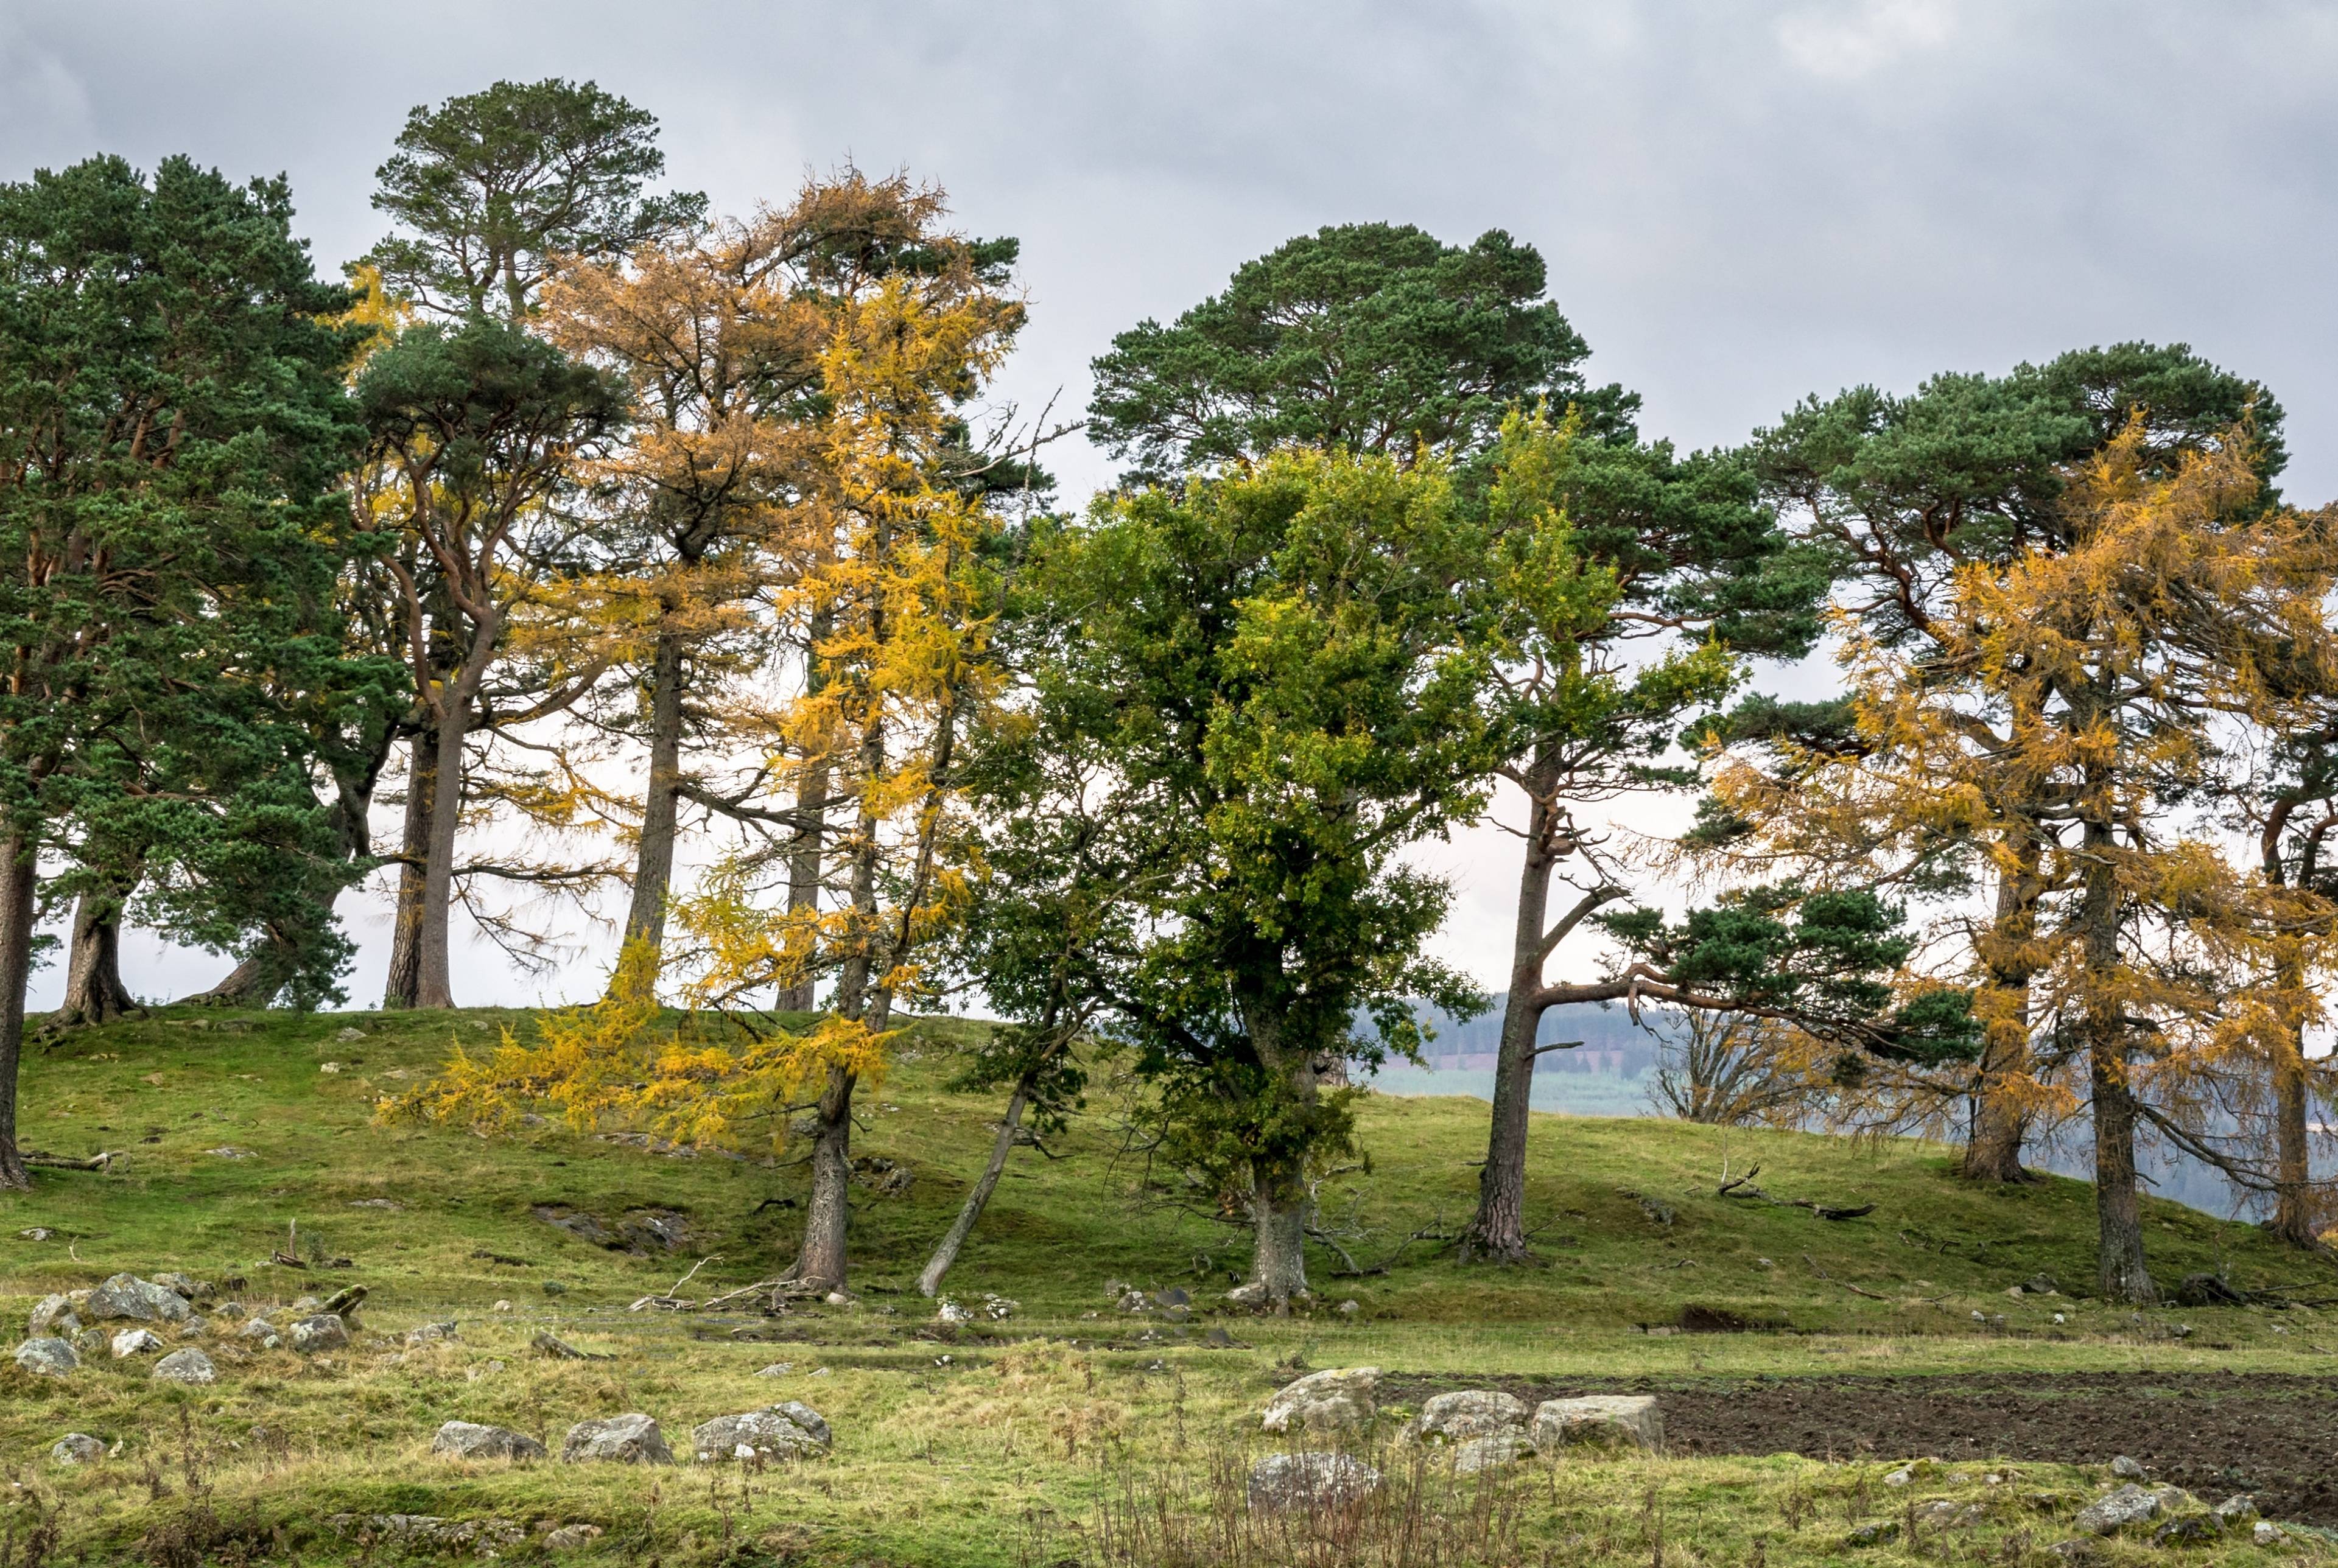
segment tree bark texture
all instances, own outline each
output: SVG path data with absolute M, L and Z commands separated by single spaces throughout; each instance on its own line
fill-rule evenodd
M 922 1296 L 931 1298 L 980 1218 L 1002 1175 L 1018 1135 L 1028 1098 L 1027 1082 L 1017 1083 L 1004 1113 L 986 1167 L 967 1196 L 957 1217 L 918 1277 L 918 1288 Z
M 460 828 L 464 745 L 473 708 L 498 640 L 500 616 L 490 605 L 473 608 L 472 640 L 462 666 L 439 693 L 437 730 L 437 750 L 422 881 L 420 918 L 417 944 L 416 1007 L 448 1010 L 456 1005 L 451 981 L 451 912 L 455 854 Z
M 679 637 L 670 631 L 660 633 L 653 655 L 651 689 L 649 769 L 631 902 L 624 929 L 626 943 L 645 943 L 653 954 L 661 949 L 673 877 L 681 779 L 680 761 L 683 720 L 683 659 Z
M 2088 985 L 2083 1021 L 2088 1053 L 2098 1230 L 2098 1284 L 2107 1300 L 2146 1305 L 2157 1299 L 2145 1256 L 2135 1151 L 2137 1112 L 2126 1024 L 2114 986 L 2117 968 L 2121 893 L 2113 859 L 2114 828 L 2100 813 L 2089 813 L 2082 828 L 2087 864 L 2078 917 Z M 2098 784 L 2086 793 L 2097 800 L 2105 792 Z
M 436 799 L 439 754 L 437 728 L 426 723 L 410 739 L 407 798 L 401 836 L 401 856 L 395 909 L 392 947 L 384 1002 L 386 1008 L 409 1008 L 418 1005 L 420 993 L 420 943 L 424 907 L 424 865 L 431 835 L 431 819 Z
M 0 840 L 0 1190 L 24 1191 L 31 1185 L 17 1140 L 18 1073 L 24 1040 L 25 1000 L 32 959 L 37 871 L 34 845 L 22 833 Z
M 1994 920 L 1981 956 L 1989 981 L 1981 999 L 1984 1030 L 1983 1056 L 1970 1139 L 1960 1169 L 1967 1180 L 2019 1183 L 2035 1180 L 2020 1162 L 2030 1119 L 2020 1091 L 2033 1066 L 2029 1044 L 2029 988 L 2035 967 L 2028 950 L 2036 935 L 2037 904 L 2044 890 L 2038 872 L 2039 847 L 2033 835 L 2015 848 L 2016 869 L 2000 874 Z
M 128 993 L 120 974 L 121 918 L 128 887 L 89 888 L 78 897 L 69 942 L 65 992 L 59 1008 L 46 1024 L 54 1029 L 110 1023 L 139 1010 L 137 1001 Z
M 1546 1004 L 1542 998 L 1544 957 L 1542 946 L 1549 890 L 1557 860 L 1542 849 L 1546 811 L 1538 802 L 1531 808 L 1528 851 L 1521 876 L 1515 923 L 1513 957 L 1496 1066 L 1487 1158 L 1481 1169 L 1478 1203 L 1459 1246 L 1463 1256 L 1506 1263 L 1523 1260 L 1528 1254 L 1524 1220 L 1524 1189 L 1536 1040 Z

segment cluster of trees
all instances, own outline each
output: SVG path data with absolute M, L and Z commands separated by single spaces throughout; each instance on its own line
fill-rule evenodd
M 117 933 L 127 917 L 236 956 L 212 999 L 305 1005 L 337 994 L 337 897 L 378 865 L 398 868 L 390 1005 L 452 1006 L 456 906 L 522 951 L 542 937 L 483 891 L 630 889 L 608 995 L 449 1069 L 407 1108 L 490 1125 L 548 1101 L 581 1125 L 624 1117 L 698 1142 L 807 1142 L 812 1194 L 788 1291 L 846 1283 L 854 1094 L 883 1072 L 903 1014 L 972 992 L 1003 1020 L 966 1074 L 1009 1093 L 992 1161 L 921 1281 L 934 1290 L 1017 1142 L 1066 1114 L 1102 1049 L 1142 1077 L 1151 1182 L 1256 1233 L 1246 1299 L 1279 1306 L 1305 1292 L 1315 1183 L 1355 1146 L 1350 1063 L 1415 1050 L 1421 1001 L 1466 1014 L 1485 999 L 1423 953 L 1449 895 L 1408 852 L 1498 808 L 1518 817 L 1518 918 L 1479 1207 L 1458 1245 L 1497 1262 L 1528 1256 L 1526 1113 L 1544 1011 L 1586 1000 L 1687 1008 L 1793 1050 L 1796 1083 L 1840 1112 L 1936 1124 L 1971 1105 L 1970 1175 L 2019 1180 L 2024 1141 L 2084 1100 L 2100 1133 L 2106 1289 L 2148 1297 L 2133 1209 L 2139 1125 L 2260 1177 L 2299 1240 L 2313 1230 L 2304 1140 L 2316 1067 L 2304 1054 L 2333 924 L 2319 845 L 2338 813 L 2338 649 L 2324 623 L 2327 522 L 2278 504 L 2279 411 L 2263 391 L 2174 347 L 2089 350 L 2014 373 L 1806 403 L 1740 450 L 1687 454 L 1640 434 L 1636 397 L 1584 378 L 1587 348 L 1547 297 L 1541 258 L 1498 230 L 1461 248 L 1390 224 L 1325 229 L 1242 267 L 1216 297 L 1121 335 L 1099 359 L 1087 432 L 1129 467 L 1082 511 L 1056 508 L 1040 427 L 986 401 L 1024 319 L 1012 242 L 957 233 L 935 189 L 848 170 L 746 217 L 663 192 L 652 119 L 593 84 L 499 84 L 410 116 L 375 196 L 396 229 L 334 288 L 315 279 L 281 185 L 100 159 L 0 191 L 0 597 L 15 655 L 0 710 L 0 1182 L 23 1182 L 12 1097 L 40 909 L 75 900 L 65 1023 L 122 1011 Z M 1672 865 L 1627 852 L 1603 818 L 1622 797 L 1711 788 Z M 1833 619 L 1849 677 L 1828 702 L 1739 699 L 1753 662 L 1808 655 Z M 2211 1136 L 2209 1112 L 2262 1103 L 2276 1157 Z M 1690 862 L 1721 891 L 1675 919 L 1657 902 Z M 616 846 L 600 859 L 510 852 L 520 837 Z M 377 845 L 373 808 L 403 793 L 398 831 Z

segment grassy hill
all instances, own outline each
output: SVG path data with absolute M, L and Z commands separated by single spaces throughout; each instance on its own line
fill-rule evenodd
M 767 1278 L 791 1252 L 806 1172 L 781 1159 L 691 1155 L 547 1124 L 513 1139 L 375 1120 L 377 1100 L 426 1079 L 456 1040 L 482 1043 L 525 1014 L 155 1014 L 33 1051 L 24 1078 L 26 1142 L 60 1154 L 123 1152 L 108 1172 L 42 1171 L 34 1194 L 0 1200 L 0 1288 L 18 1334 L 34 1300 L 117 1272 L 185 1271 L 257 1308 L 359 1282 L 371 1291 L 359 1344 L 328 1357 L 250 1354 L 215 1333 L 221 1381 L 194 1390 L 151 1383 L 145 1361 L 90 1360 L 69 1379 L 37 1379 L 0 1363 L 0 1452 L 27 1485 L 0 1532 L 57 1519 L 56 1561 L 379 1561 L 428 1544 L 364 1543 L 366 1515 L 602 1526 L 574 1562 L 946 1563 L 1250 1560 L 1129 1537 L 1125 1510 L 1209 1514 L 1257 1435 L 1254 1412 L 1293 1367 L 1374 1364 L 1399 1375 L 1400 1399 L 1477 1381 L 1722 1391 L 1816 1374 L 1989 1378 L 2010 1373 L 2295 1379 L 2307 1421 L 2327 1421 L 2333 1327 L 2310 1309 L 2117 1309 L 2092 1301 L 2090 1193 L 2074 1181 L 1989 1191 L 1955 1182 L 1944 1149 L 1639 1121 L 1537 1117 L 1529 1207 L 1544 1268 L 1463 1268 L 1438 1240 L 1468 1216 L 1484 1132 L 1480 1102 L 1373 1096 L 1361 1120 L 1370 1165 L 1324 1183 L 1323 1220 L 1358 1270 L 1328 1248 L 1310 1256 L 1321 1307 L 1289 1320 L 1220 1315 L 1213 1303 L 1247 1257 L 1243 1232 L 1141 1193 L 1106 1086 L 1046 1154 L 1021 1150 L 946 1291 L 1017 1302 L 1005 1319 L 943 1327 L 908 1286 L 982 1161 L 998 1102 L 942 1088 L 969 1024 L 928 1024 L 889 1081 L 863 1095 L 856 1155 L 878 1157 L 855 1211 L 855 1303 L 770 1318 L 626 1310 L 704 1259 L 687 1296 Z M 1577 1462 L 1564 1496 L 1509 1478 L 1517 1539 L 1444 1551 L 1648 1563 L 1654 1531 L 1676 1562 L 1838 1562 L 1852 1521 L 1900 1506 L 1876 1480 L 1897 1451 L 1832 1464 L 1730 1439 L 1742 1454 Z M 838 1431 L 831 1456 L 759 1474 L 452 1463 L 426 1452 L 441 1420 L 494 1421 L 557 1442 L 570 1421 L 641 1409 L 679 1446 L 696 1422 L 790 1397 L 812 1403 Z M 2338 1273 L 2194 1210 L 2149 1207 L 2153 1269 L 2168 1286 L 2192 1271 L 2338 1298 Z M 2023 1454 L 2016 1432 L 1998 1449 L 2073 1506 L 2100 1474 Z M 1192 1322 L 1119 1311 L 1106 1282 L 1193 1292 Z M 1768 1194 L 1874 1210 L 1844 1222 L 1716 1191 L 1756 1164 Z M 2054 1539 L 2052 1510 L 1966 1531 L 1975 1550 Z M 45 1454 L 68 1429 L 123 1444 L 108 1463 L 64 1468 Z M 542 1328 L 608 1359 L 544 1360 L 526 1348 Z M 409 1348 L 395 1335 L 451 1316 L 458 1339 Z M 1981 1495 L 1979 1475 L 1942 1472 L 1925 1496 Z M 2044 1273 L 2063 1294 L 2009 1298 L 2007 1289 Z M 546 1553 L 540 1535 L 497 1550 L 518 1561 Z M 267 1261 L 294 1244 L 309 1269 Z

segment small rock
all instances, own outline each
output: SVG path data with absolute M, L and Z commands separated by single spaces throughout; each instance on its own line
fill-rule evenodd
M 386 1198 L 372 1198 L 352 1200 L 347 1206 L 357 1208 L 388 1210 L 400 1210 L 403 1206 L 396 1201 Z
M 826 1304 L 834 1307 L 848 1307 L 852 1305 L 853 1299 L 847 1292 L 839 1290 L 829 1292 L 823 1298 Z
M 993 1320 L 1005 1320 L 1020 1308 L 1018 1301 L 987 1292 L 983 1298 L 983 1315 Z M 1185 1306 L 1182 1303 L 1164 1303 L 1171 1313 L 1182 1315 Z
M 1155 1304 L 1164 1308 L 1189 1307 L 1193 1304 L 1190 1292 L 1181 1287 L 1170 1287 L 1156 1293 L 1154 1298 Z
M 1882 1479 L 1885 1485 L 1896 1488 L 1911 1485 L 1915 1480 L 1915 1472 L 1911 1468 L 1903 1466 L 1887 1473 Z
M 55 1232 L 48 1227 L 34 1226 L 20 1230 L 17 1233 L 18 1239 L 39 1242 L 51 1239 Z
M 1340 1508 L 1379 1491 L 1383 1478 L 1375 1468 L 1346 1454 L 1321 1452 L 1270 1455 L 1254 1464 L 1249 1475 L 1246 1490 L 1248 1504 L 1254 1511 L 1279 1512 L 1294 1509 Z
M 126 1359 L 141 1354 L 162 1352 L 165 1343 L 149 1329 L 133 1328 L 115 1333 L 111 1339 L 112 1355 L 117 1359 Z
M 1335 1309 L 1342 1316 L 1352 1318 L 1361 1311 L 1360 1304 L 1354 1298 L 1348 1298 L 1340 1302 Z
M 255 1157 L 252 1151 L 233 1146 L 221 1146 L 205 1152 L 211 1156 L 232 1160 L 242 1160 Z
M 206 1337 L 210 1332 L 211 1325 L 201 1316 L 193 1316 L 179 1325 L 175 1332 L 179 1338 L 195 1338 Z
M 2021 1288 L 2029 1294 L 2051 1296 L 2058 1293 L 2058 1282 L 2049 1275 L 2042 1273 L 2032 1276 Z
M 694 1428 L 692 1444 L 697 1463 L 705 1464 L 732 1460 L 792 1459 L 820 1452 L 828 1446 L 826 1423 L 814 1416 L 818 1435 L 798 1422 L 785 1406 L 771 1406 L 761 1410 L 715 1418 Z M 794 1407 L 810 1415 L 808 1408 L 799 1405 Z
M 29 1320 L 28 1333 L 31 1338 L 68 1337 L 79 1330 L 82 1325 L 67 1296 L 54 1294 L 43 1298 L 34 1308 Z
M 545 1458 L 547 1451 L 543 1444 L 521 1433 L 501 1426 L 451 1420 L 440 1426 L 431 1443 L 432 1453 L 462 1458 L 529 1460 Z
M 321 1073 L 329 1074 L 338 1074 L 344 1071 L 344 1064 L 337 1061 L 327 1061 L 319 1064 L 319 1070 Z
M 335 1041 L 343 1044 L 354 1044 L 362 1042 L 366 1037 L 365 1033 L 361 1030 L 352 1026 L 341 1029 L 335 1034 Z
M 88 1321 L 119 1320 L 178 1322 L 192 1315 L 186 1299 L 167 1286 L 148 1282 L 126 1272 L 114 1275 L 92 1290 L 79 1315 Z
M 1331 1431 L 1369 1426 L 1378 1416 L 1374 1395 L 1381 1371 L 1376 1367 L 1327 1369 L 1298 1379 L 1278 1392 L 1262 1415 L 1262 1426 L 1266 1431 L 1282 1433 L 1296 1430 Z
M 1523 1402 L 1507 1393 L 1485 1390 L 1467 1390 L 1434 1396 L 1425 1403 L 1420 1415 L 1405 1427 L 1406 1436 L 1419 1442 L 1456 1443 L 1498 1433 L 1518 1431 L 1526 1426 L 1529 1413 Z
M 2252 1527 L 2252 1541 L 2256 1545 L 2262 1547 L 2276 1544 L 2285 1538 L 2287 1533 L 2279 1525 L 2270 1521 L 2257 1520 Z
M 2162 1546 L 2193 1545 L 2218 1539 L 2223 1532 L 2222 1523 L 2212 1514 L 2186 1515 L 2169 1520 L 2154 1532 L 2154 1542 Z
M 184 1299 L 192 1302 L 206 1299 L 214 1294 L 214 1287 L 209 1282 L 197 1280 L 181 1271 L 165 1271 L 152 1276 L 152 1283 L 172 1289 Z
M 172 1352 L 155 1364 L 151 1377 L 156 1380 L 192 1385 L 207 1385 L 216 1381 L 216 1371 L 210 1358 L 201 1350 L 190 1348 Z
M 565 1435 L 560 1457 L 563 1463 L 598 1462 L 667 1465 L 675 1462 L 655 1420 L 644 1414 L 629 1414 L 601 1420 L 589 1420 L 575 1424 Z
M 15 1362 L 21 1368 L 35 1376 L 64 1376 L 78 1368 L 80 1358 L 72 1343 L 62 1338 L 44 1337 L 28 1339 L 19 1346 L 15 1352 Z
M 231 1300 L 217 1304 L 213 1308 L 211 1314 L 214 1318 L 231 1320 L 241 1319 L 246 1314 L 246 1310 L 241 1303 Z
M 106 1446 L 99 1439 L 87 1434 L 74 1432 L 66 1435 L 52 1446 L 51 1457 L 56 1463 L 69 1465 L 94 1462 L 105 1455 Z
M 574 1550 L 588 1544 L 604 1533 L 603 1527 L 597 1524 L 584 1523 L 561 1527 L 549 1532 L 543 1537 L 544 1546 L 552 1551 Z
M 513 1303 L 506 1299 L 499 1299 L 493 1304 L 491 1310 L 496 1313 L 508 1314 L 515 1310 Z
M 2238 1494 L 2227 1498 L 2216 1505 L 2213 1511 L 2218 1519 L 2226 1525 L 2235 1525 L 2256 1519 L 2259 1512 L 2254 1497 L 2247 1494 Z
M 2122 1455 L 2117 1456 L 2111 1461 L 2109 1470 L 2114 1476 L 2125 1479 L 2140 1479 L 2145 1474 L 2145 1469 L 2139 1461 L 2128 1455 Z
M 938 1305 L 936 1316 L 938 1322 L 952 1325 L 967 1323 L 973 1319 L 974 1315 L 971 1310 L 948 1298 L 943 1298 Z
M 782 1377 L 793 1372 L 792 1363 L 781 1362 L 769 1365 L 760 1369 L 755 1375 L 761 1377 Z
M 237 1338 L 255 1341 L 261 1349 L 274 1349 L 281 1345 L 282 1339 L 274 1326 L 262 1317 L 253 1317 L 244 1322 L 237 1333 Z
M 606 1359 L 611 1357 L 584 1351 L 570 1345 L 545 1330 L 537 1330 L 530 1340 L 531 1349 L 536 1354 L 557 1359 Z
M 2127 1526 L 2146 1523 L 2160 1515 L 2161 1503 L 2156 1494 L 2130 1483 L 2079 1512 L 2073 1521 L 2074 1527 L 2091 1535 L 2107 1535 Z
M 2064 1313 L 2057 1312 L 2052 1315 L 2052 1322 L 2058 1325 L 2067 1324 L 2067 1318 Z
M 808 1376 L 814 1377 L 825 1377 L 830 1376 L 830 1369 L 825 1367 L 815 1367 Z
M 1891 1521 L 1870 1521 L 1852 1527 L 1846 1538 L 1846 1545 L 1852 1547 L 1871 1546 L 1898 1538 L 1901 1529 L 1899 1523 Z
M 1537 1406 L 1532 1423 L 1532 1437 L 1537 1449 L 1547 1454 L 1569 1445 L 1586 1442 L 1635 1446 L 1650 1453 L 1662 1450 L 1663 1425 L 1657 1400 L 1654 1396 L 1591 1396 L 1547 1401 Z
M 325 1303 L 320 1298 L 305 1295 L 296 1298 L 287 1309 L 290 1313 L 298 1315 L 312 1314 L 324 1308 Z
M 409 1346 L 417 1346 L 435 1341 L 459 1338 L 457 1325 L 454 1319 L 442 1322 L 427 1322 L 407 1332 L 403 1341 Z
M 294 1350 L 307 1355 L 346 1348 L 350 1342 L 347 1326 L 339 1314 L 326 1312 L 294 1321 L 290 1328 L 290 1340 Z

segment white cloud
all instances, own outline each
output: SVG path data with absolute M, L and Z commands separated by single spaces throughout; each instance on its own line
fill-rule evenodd
M 1832 80 L 1855 81 L 1909 55 L 1944 45 L 1954 34 L 1956 18 L 1950 0 L 1861 0 L 1855 5 L 1832 5 L 1797 11 L 1779 20 L 1777 37 L 1787 60 L 1808 74 Z

